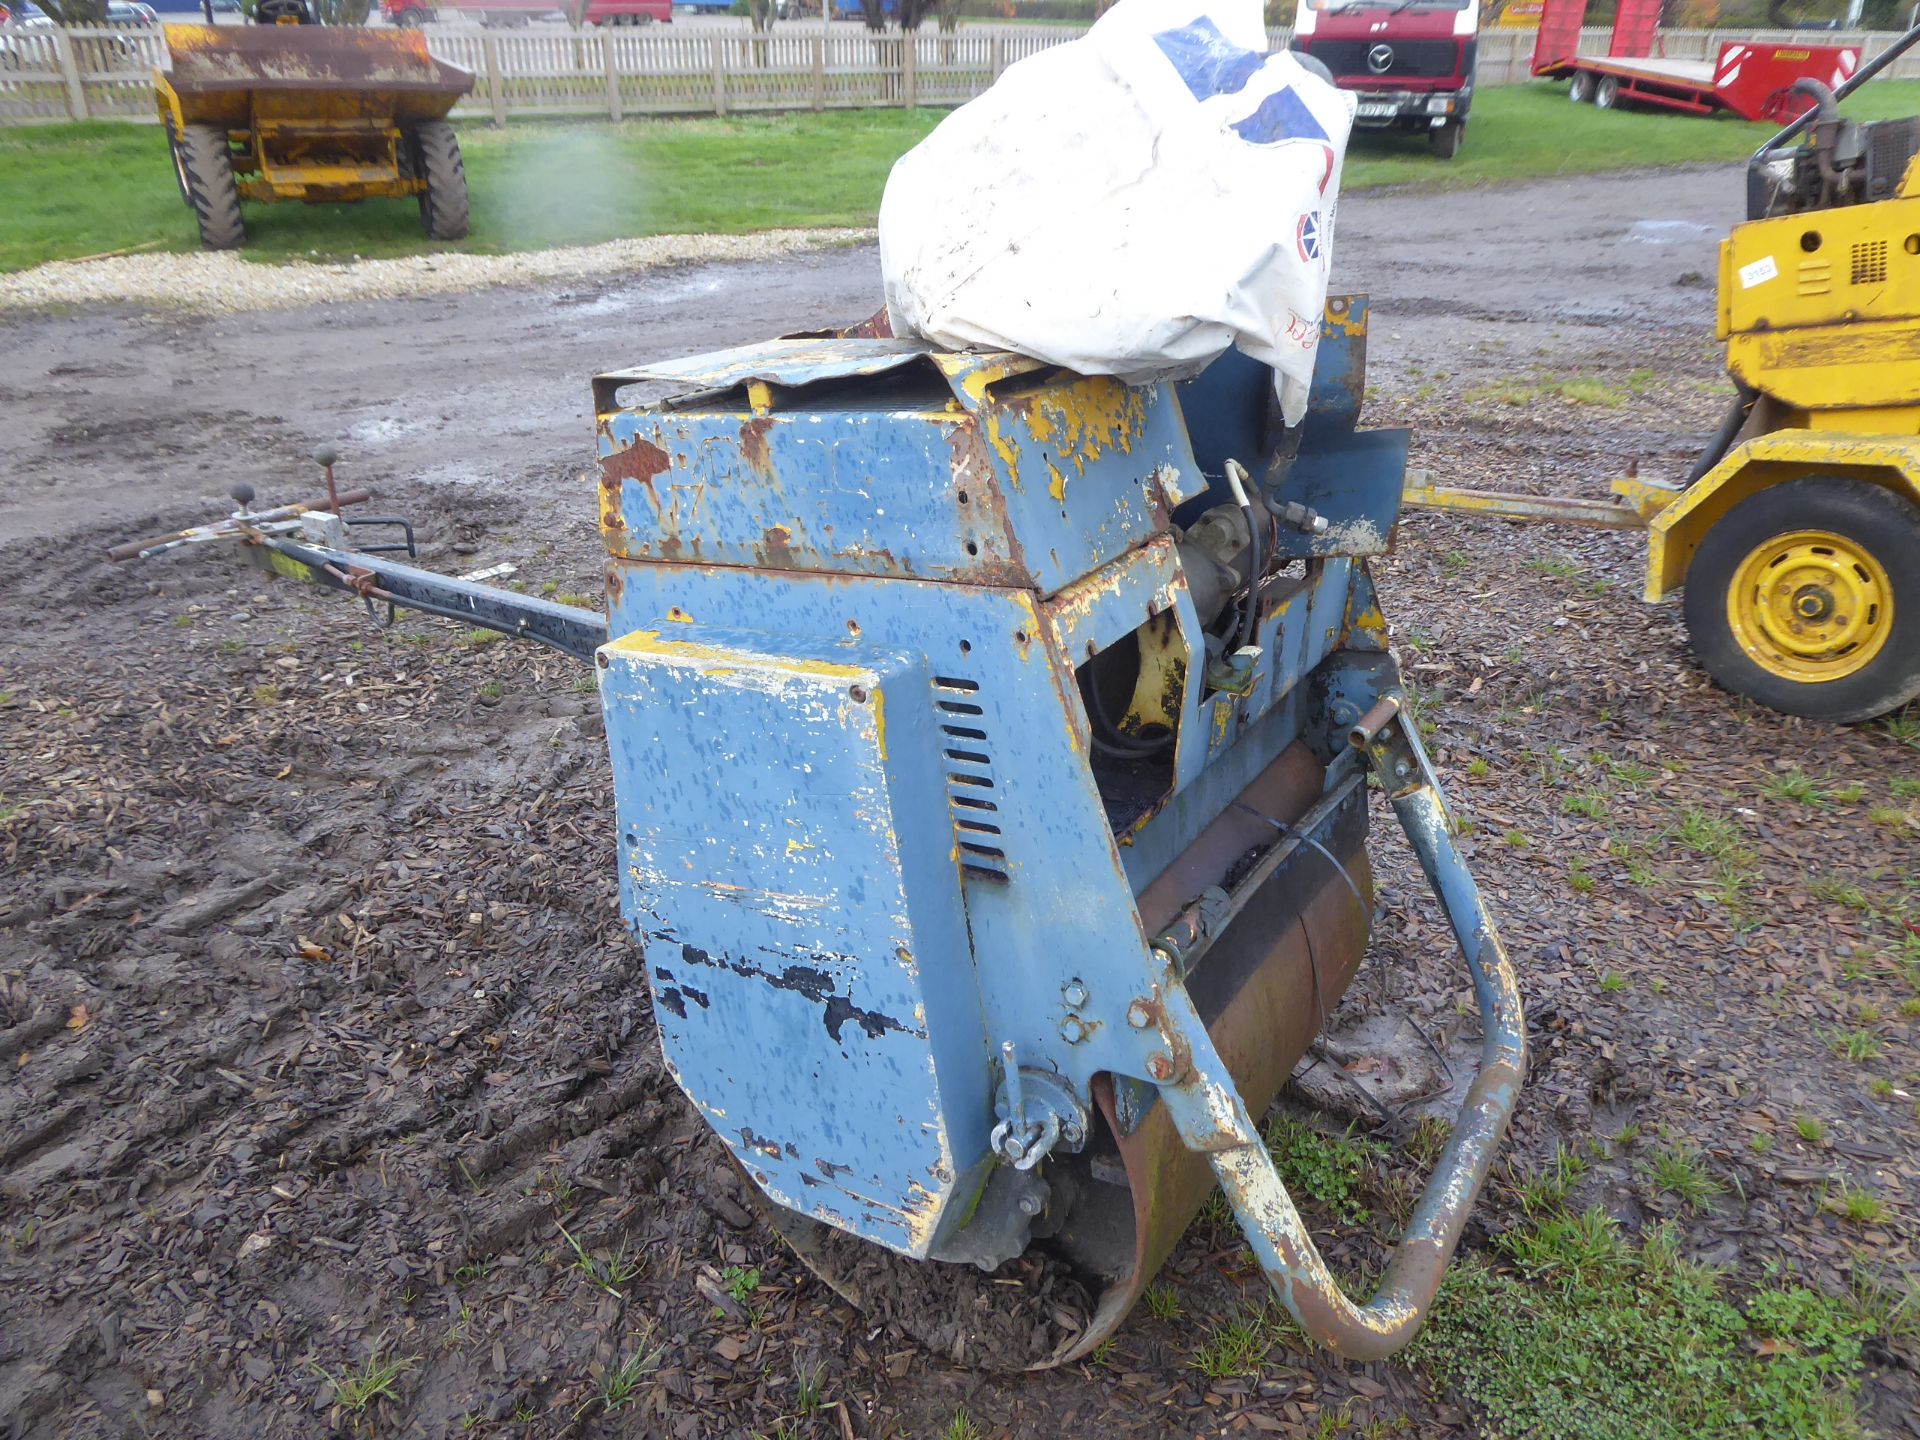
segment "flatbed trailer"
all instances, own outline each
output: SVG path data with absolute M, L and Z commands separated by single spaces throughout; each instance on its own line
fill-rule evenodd
M 1622 0 L 1605 55 L 1581 50 L 1586 0 L 1545 0 L 1531 68 L 1535 77 L 1569 80 L 1569 98 L 1576 103 L 1589 101 L 1606 110 L 1627 102 L 1703 116 L 1727 110 L 1749 121 L 1790 122 L 1812 106 L 1811 98 L 1793 92 L 1795 82 L 1806 77 L 1836 89 L 1857 70 L 1860 56 L 1857 47 L 1732 41 L 1722 44 L 1715 59 L 1678 59 L 1652 53 L 1659 48 L 1659 0 Z

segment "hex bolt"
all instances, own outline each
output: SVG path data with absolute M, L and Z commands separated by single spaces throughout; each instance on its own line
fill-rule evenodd
M 1137 1029 L 1148 1028 L 1153 1022 L 1153 1014 L 1151 1006 L 1143 999 L 1134 999 L 1127 1008 L 1127 1019 L 1130 1026 Z
M 1396 778 L 1405 779 L 1410 773 L 1411 767 L 1408 761 L 1402 759 L 1396 761 L 1393 768 Z
M 1017 1206 L 1023 1214 L 1029 1217 L 1037 1217 L 1044 1207 L 1038 1196 L 1029 1193 L 1021 1196 Z
M 1170 1056 L 1163 1052 L 1156 1052 L 1148 1058 L 1146 1067 L 1150 1077 L 1157 1081 L 1167 1081 L 1172 1079 L 1174 1074 L 1174 1065 Z
M 1088 999 L 1088 992 L 1084 984 L 1077 977 L 1063 985 L 1061 993 L 1064 1001 L 1068 1007 L 1077 1009 L 1086 1004 Z

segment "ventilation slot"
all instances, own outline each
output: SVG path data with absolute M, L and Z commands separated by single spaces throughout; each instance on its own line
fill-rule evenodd
M 991 747 L 977 682 L 959 677 L 934 676 L 935 698 L 943 739 L 942 753 L 959 860 L 964 875 L 971 880 L 1005 883 L 1011 878 L 998 813 Z
M 1855 285 L 1884 283 L 1887 276 L 1888 246 L 1885 240 L 1855 243 L 1851 248 L 1851 283 Z
M 1797 291 L 1800 296 L 1813 296 L 1831 293 L 1831 265 L 1825 260 L 1809 260 L 1799 263 L 1797 278 Z

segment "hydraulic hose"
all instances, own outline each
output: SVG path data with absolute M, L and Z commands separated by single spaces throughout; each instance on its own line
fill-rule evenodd
M 1757 390 L 1736 379 L 1736 395 L 1718 429 L 1685 481 L 1689 486 L 1701 479 L 1723 459 L 1748 418 L 1759 397 Z

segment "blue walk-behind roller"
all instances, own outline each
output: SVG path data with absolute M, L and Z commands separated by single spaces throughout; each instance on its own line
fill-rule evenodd
M 1084 1355 L 1119 1324 L 1213 1185 L 1220 1183 L 1277 1294 L 1313 1336 L 1353 1358 L 1389 1354 L 1416 1330 L 1488 1168 L 1523 1076 L 1523 1025 L 1512 972 L 1454 842 L 1444 803 L 1401 696 L 1366 561 L 1385 548 L 1403 489 L 1407 432 L 1356 429 L 1364 375 L 1365 299 L 1329 303 L 1308 419 L 1294 430 L 1280 423 L 1268 370 L 1231 352 L 1186 383 L 1132 387 L 1004 353 L 953 353 L 865 332 L 797 337 L 604 376 L 596 382 L 603 532 L 609 551 L 608 642 L 596 653 L 617 796 L 623 908 L 646 958 L 664 1050 L 679 1084 L 736 1158 L 780 1232 L 844 1295 L 886 1311 L 948 1354 L 1040 1365 Z M 1483 1010 L 1484 1065 L 1375 1299 L 1356 1306 L 1330 1278 L 1269 1158 L 1256 1123 L 1356 972 L 1369 937 L 1368 777 L 1381 784 L 1449 915 Z M 957 1277 L 995 1271 L 1053 1287 L 1030 1344 L 1014 1357 L 982 1341 Z M 901 1277 L 919 1270 L 943 1299 L 901 1302 Z

